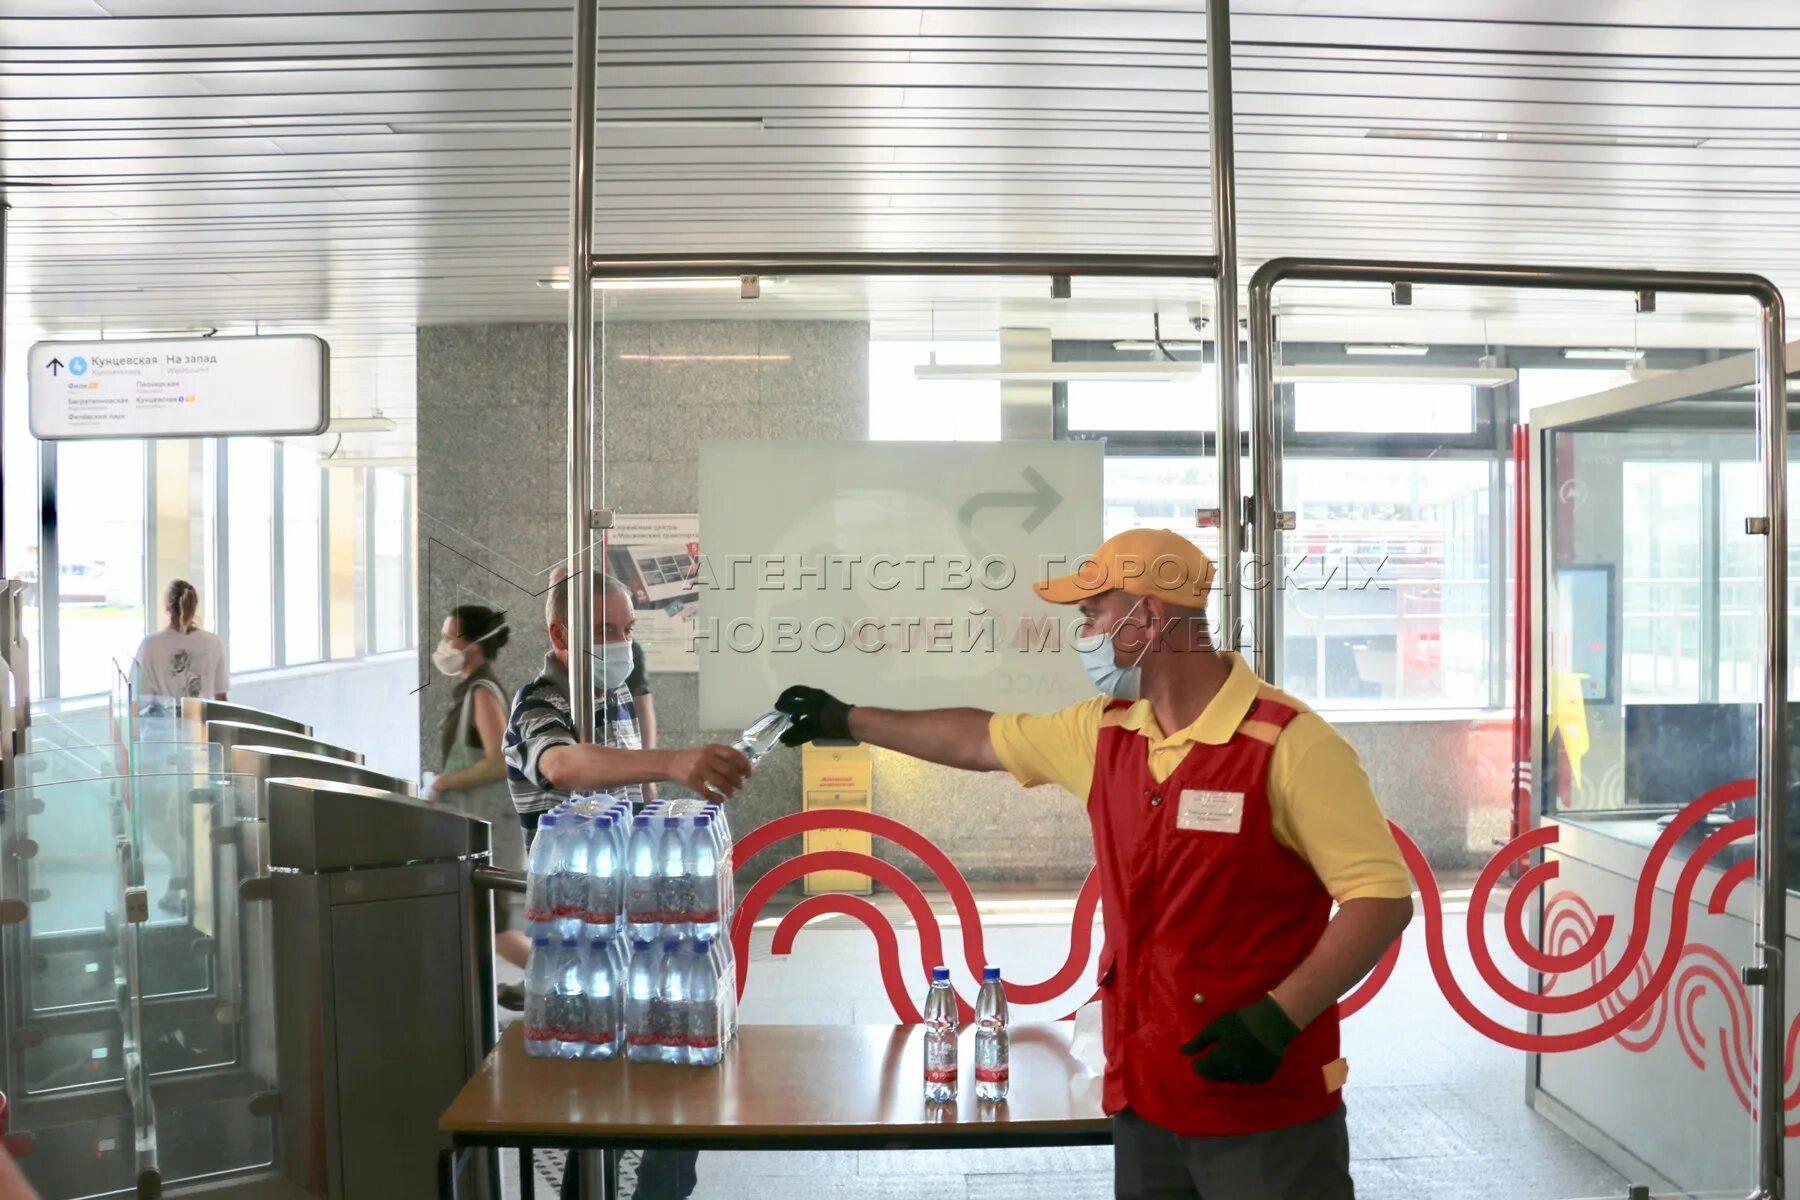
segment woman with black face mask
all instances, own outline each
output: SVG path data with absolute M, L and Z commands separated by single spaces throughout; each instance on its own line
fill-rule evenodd
M 460 605 L 448 614 L 431 661 L 440 673 L 456 681 L 440 729 L 440 759 L 444 770 L 433 782 L 426 799 L 447 804 L 490 823 L 494 866 L 520 872 L 526 867 L 523 834 L 507 790 L 503 746 L 508 706 L 504 689 L 492 665 L 510 632 L 503 613 L 478 605 Z M 516 895 L 495 893 L 496 953 L 522 968 L 528 959 L 529 943 L 519 928 Z

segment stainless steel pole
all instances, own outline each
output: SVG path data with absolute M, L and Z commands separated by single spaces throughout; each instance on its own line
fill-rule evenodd
M 1254 484 L 1251 523 L 1250 558 L 1259 567 L 1250 588 L 1253 597 L 1254 653 L 1251 661 L 1257 675 L 1272 682 L 1278 663 L 1274 637 L 1279 579 L 1277 561 L 1279 551 L 1275 515 L 1279 500 L 1279 448 L 1277 436 L 1273 351 L 1272 287 L 1258 287 L 1254 279 L 1249 294 L 1250 369 L 1251 377 L 1250 440 Z
M 595 732 L 591 649 L 594 635 L 591 536 L 591 508 L 593 364 L 592 259 L 595 184 L 593 159 L 596 125 L 597 0 L 576 0 L 573 47 L 570 260 L 568 348 L 568 461 L 567 480 L 568 666 L 572 719 L 578 742 L 592 742 Z
M 1244 511 L 1239 454 L 1240 439 L 1237 407 L 1239 347 L 1234 148 L 1234 120 L 1230 0 L 1207 0 L 1207 71 L 1214 247 L 1218 261 L 1214 329 L 1217 393 L 1216 441 L 1220 542 L 1220 586 L 1219 625 L 1224 641 L 1215 636 L 1217 644 L 1237 648 L 1240 638 L 1239 615 Z M 1270 630 L 1258 621 L 1254 638 L 1259 646 Z M 1264 488 L 1261 476 L 1256 481 L 1259 492 Z
M 1788 440 L 1783 300 L 1772 287 L 1763 301 L 1759 354 L 1760 393 L 1758 403 L 1766 513 L 1765 574 L 1765 624 L 1766 654 L 1763 705 L 1758 853 L 1761 864 L 1760 960 L 1763 972 L 1760 1014 L 1760 1071 L 1758 1077 L 1758 1134 L 1761 1195 L 1769 1200 L 1785 1197 L 1785 1082 L 1781 1068 L 1786 1059 L 1785 964 L 1788 829 L 1787 712 L 1788 641 L 1787 486 Z
M 595 279 L 692 277 L 707 278 L 798 275 L 1041 276 L 1049 275 L 1184 278 L 1207 278 L 1217 274 L 1218 257 L 1133 254 L 1071 254 L 1051 256 L 1027 254 L 876 252 L 807 252 L 767 255 L 687 256 L 658 254 L 595 256 L 591 262 Z

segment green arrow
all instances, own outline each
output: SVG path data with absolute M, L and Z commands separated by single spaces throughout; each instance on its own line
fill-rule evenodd
M 985 492 L 972 497 L 960 508 L 959 519 L 964 526 L 972 527 L 973 517 L 986 508 L 1016 508 L 1031 507 L 1032 511 L 1021 522 L 1022 531 L 1033 532 L 1061 504 L 1063 497 L 1033 467 L 1025 466 L 1020 473 L 1032 490 L 1024 492 Z

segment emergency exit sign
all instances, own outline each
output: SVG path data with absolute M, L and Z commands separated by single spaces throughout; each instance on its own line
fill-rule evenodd
M 32 435 L 40 440 L 213 437 L 218 436 L 302 436 L 323 433 L 329 419 L 329 346 L 311 334 L 238 338 L 196 338 L 147 341 L 53 341 L 34 344 L 29 353 L 29 422 Z

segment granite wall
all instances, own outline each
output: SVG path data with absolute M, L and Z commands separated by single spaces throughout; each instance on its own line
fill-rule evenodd
M 556 325 L 458 325 L 421 328 L 418 338 L 421 678 L 432 680 L 419 697 L 421 760 L 427 770 L 437 767 L 437 729 L 450 688 L 429 667 L 428 656 L 445 611 L 456 603 L 475 602 L 508 609 L 513 636 L 498 665 L 509 689 L 536 673 L 546 644 L 540 592 L 564 552 L 565 332 Z M 868 330 L 858 322 L 724 322 L 613 323 L 601 353 L 596 475 L 602 505 L 623 513 L 693 512 L 698 502 L 698 444 L 708 438 L 862 439 L 868 430 Z M 1052 786 L 1028 791 L 1004 776 L 975 776 L 877 752 L 874 809 L 919 830 L 945 850 L 971 881 L 1076 887 L 1094 861 L 1081 802 Z M 1343 726 L 1363 755 L 1387 809 L 1442 867 L 1478 866 L 1504 834 L 1511 796 L 1504 721 L 1358 721 Z M 772 754 L 733 808 L 734 829 L 740 834 L 800 807 L 799 755 Z M 697 674 L 664 674 L 652 678 L 663 746 L 731 739 L 737 731 L 699 728 Z M 909 854 L 878 842 L 876 853 L 923 877 L 925 871 Z M 751 866 L 749 878 L 798 848 L 795 843 Z

